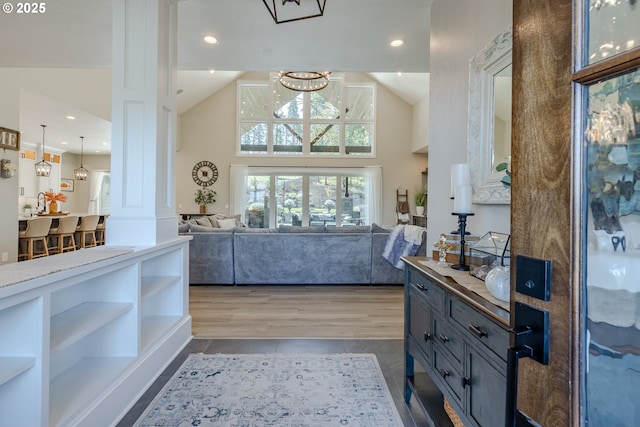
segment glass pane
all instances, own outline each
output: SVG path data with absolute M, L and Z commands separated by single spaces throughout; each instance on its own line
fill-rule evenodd
M 340 225 L 344 227 L 346 226 L 363 225 L 365 224 L 364 214 L 367 210 L 364 208 L 365 202 L 365 186 L 364 177 L 357 177 L 351 176 L 342 178 L 342 195 L 340 214 Z
M 270 183 L 270 176 L 248 176 L 246 184 L 247 194 L 246 192 L 245 206 L 246 206 L 244 222 L 249 228 L 269 228 L 269 205 Z
M 353 120 L 373 120 L 373 95 L 374 91 L 373 87 L 346 87 L 347 104 L 346 109 L 347 112 L 346 119 Z
M 279 124 L 274 124 L 273 132 L 274 134 L 274 152 L 279 153 L 302 153 L 303 132 L 303 128 L 302 124 L 296 123 L 281 123 Z
M 310 93 L 311 105 L 311 119 L 338 119 L 340 114 L 340 81 L 330 81 L 326 88 L 319 91 L 313 92 Z
M 276 193 L 275 193 L 278 216 L 277 217 L 277 225 L 282 224 L 297 226 L 302 226 L 302 192 L 303 184 L 301 176 L 276 176 Z
M 240 133 L 241 151 L 244 153 L 254 153 L 265 152 L 267 151 L 268 135 L 268 127 L 267 123 L 240 123 Z
M 303 109 L 304 102 L 303 99 L 303 93 L 290 90 L 282 86 L 277 79 L 274 82 L 274 103 L 273 116 L 277 119 L 300 119 L 304 118 Z
M 345 124 L 345 146 L 347 154 L 356 155 L 370 155 L 372 151 L 373 128 L 373 124 Z
M 587 170 L 585 214 L 588 218 L 586 242 L 586 283 L 587 369 L 585 373 L 587 420 L 588 426 L 637 426 L 640 419 L 640 409 L 638 405 L 637 388 L 640 383 L 640 106 L 640 70 L 595 84 L 588 88 L 588 101 L 587 122 L 585 126 Z M 620 5 L 629 8 L 626 1 Z
M 588 37 L 586 43 L 587 64 L 591 64 L 620 53 L 627 51 L 640 45 L 640 9 L 636 0 L 586 0 L 589 7 L 587 19 Z
M 310 128 L 311 132 L 311 152 L 316 153 L 339 154 L 340 138 L 339 126 L 336 124 L 327 123 L 325 124 L 311 124 Z
M 244 85 L 240 86 L 239 92 L 240 102 L 240 109 L 239 113 L 240 119 L 263 120 L 267 120 L 269 117 L 269 89 L 267 85 L 252 86 Z
M 324 225 L 335 226 L 335 215 L 337 188 L 337 176 L 310 176 L 309 181 L 309 207 L 310 225 Z

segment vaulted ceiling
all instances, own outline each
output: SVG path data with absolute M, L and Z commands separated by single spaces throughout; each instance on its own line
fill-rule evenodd
M 433 0 L 327 0 L 324 16 L 290 23 L 275 24 L 263 2 L 259 0 L 180 0 L 178 4 L 178 87 L 183 90 L 178 99 L 181 113 L 247 71 L 313 70 L 366 72 L 412 104 L 428 91 L 425 78 L 428 71 L 430 5 Z M 106 69 L 111 68 L 112 0 L 57 0 L 46 3 L 47 11 L 41 14 L 3 14 L 0 23 L 0 48 L 3 53 L 0 65 L 4 67 L 36 67 Z M 41 140 L 40 123 L 48 122 L 47 139 L 53 144 L 65 136 L 56 134 L 56 122 L 61 119 L 60 127 L 64 127 L 64 116 L 57 118 L 53 105 L 38 109 L 37 95 L 23 101 L 35 104 L 21 106 L 21 130 L 26 140 Z M 72 142 L 65 149 L 78 152 L 77 132 L 68 137 Z M 405 43 L 400 49 L 388 46 L 393 39 L 402 39 Z M 204 35 L 214 35 L 219 43 L 211 45 L 203 41 Z M 296 2 L 286 2 L 286 7 L 296 7 Z M 51 100 L 49 104 L 57 102 L 64 104 L 64 100 Z

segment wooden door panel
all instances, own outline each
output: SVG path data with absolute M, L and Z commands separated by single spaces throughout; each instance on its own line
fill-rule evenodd
M 520 362 L 518 389 L 518 409 L 543 426 L 567 426 L 572 424 L 571 392 L 572 364 L 571 354 L 573 323 L 573 308 L 571 279 L 572 217 L 572 145 L 571 141 L 572 111 L 572 2 L 568 0 L 515 0 L 513 6 L 514 15 L 513 36 L 513 116 L 511 214 L 512 256 L 523 255 L 552 261 L 551 300 L 546 302 L 517 293 L 512 285 L 511 298 L 512 313 L 516 300 L 549 312 L 551 325 L 549 365 L 542 365 L 527 358 Z M 515 283 L 517 268 L 512 266 L 512 283 Z

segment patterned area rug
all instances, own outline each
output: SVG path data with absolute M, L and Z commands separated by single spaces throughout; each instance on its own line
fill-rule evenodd
M 364 427 L 403 427 L 402 422 L 391 396 L 376 358 L 374 354 L 271 354 L 225 355 L 191 354 L 136 422 L 136 427 L 157 426 L 184 427 L 188 426 L 303 427 L 337 426 Z

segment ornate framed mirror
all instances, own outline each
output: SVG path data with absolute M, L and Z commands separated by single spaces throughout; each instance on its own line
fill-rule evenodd
M 511 153 L 511 72 L 512 50 L 512 30 L 510 26 L 470 59 L 469 72 L 469 96 L 467 156 L 473 190 L 473 202 L 481 204 L 510 204 L 510 190 L 504 187 L 501 181 L 505 172 L 496 172 L 495 167 L 502 162 L 510 163 Z

